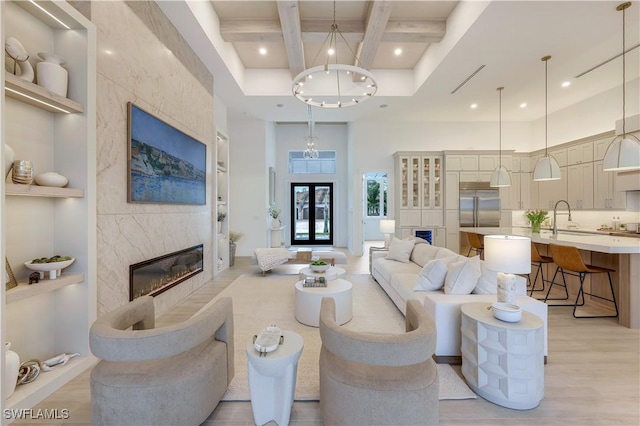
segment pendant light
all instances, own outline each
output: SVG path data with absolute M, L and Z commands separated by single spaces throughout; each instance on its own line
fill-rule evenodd
M 548 62 L 552 57 L 548 55 L 540 59 L 545 63 L 545 153 L 543 157 L 538 160 L 535 166 L 533 174 L 533 181 L 540 181 L 559 180 L 561 177 L 561 173 L 559 165 L 556 159 L 552 155 L 548 154 L 548 72 L 547 68 Z
M 603 162 L 603 171 L 624 171 L 640 169 L 640 140 L 633 135 L 626 133 L 625 121 L 626 115 L 626 103 L 625 90 L 626 76 L 625 69 L 626 65 L 625 58 L 625 10 L 631 6 L 631 2 L 626 2 L 617 6 L 616 11 L 623 11 L 622 40 L 622 90 L 623 94 L 622 99 L 622 134 L 615 137 L 607 149 Z
M 499 94 L 499 166 L 494 171 L 491 176 L 490 181 L 490 187 L 511 187 L 511 180 L 510 175 L 507 169 L 503 166 L 501 161 L 502 157 L 501 141 L 502 137 L 502 109 L 501 94 L 504 87 L 499 87 L 495 90 L 497 90 Z

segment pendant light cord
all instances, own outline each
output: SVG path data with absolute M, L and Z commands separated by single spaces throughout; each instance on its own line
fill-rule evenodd
M 501 157 L 502 147 L 501 149 L 502 131 L 502 104 L 501 95 L 503 88 L 504 87 L 500 87 L 497 89 L 499 92 L 499 166 L 500 170 L 502 168 Z
M 548 155 L 548 122 L 548 60 L 550 57 L 543 58 L 545 65 L 545 157 L 549 156 Z
M 622 122 L 622 128 L 623 132 L 622 137 L 625 138 L 626 134 L 626 91 L 625 87 L 626 83 L 626 78 L 625 41 L 625 32 L 626 34 L 625 25 L 626 20 L 625 17 L 626 7 L 622 9 L 623 14 L 622 33 L 622 53 L 623 51 L 622 60 L 622 77 L 623 82 L 622 87 L 623 94 L 622 95 L 622 111 L 623 115 Z

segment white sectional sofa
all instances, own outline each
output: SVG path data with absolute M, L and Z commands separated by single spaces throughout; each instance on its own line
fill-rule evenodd
M 445 248 L 433 246 L 420 239 L 416 239 L 414 244 L 394 238 L 390 246 L 390 251 L 372 251 L 372 276 L 404 315 L 407 300 L 411 298 L 418 299 L 425 307 L 435 320 L 437 332 L 437 341 L 435 353 L 436 363 L 461 363 L 461 336 L 460 331 L 461 319 L 460 306 L 465 303 L 478 302 L 485 302 L 489 304 L 496 301 L 496 272 L 485 268 L 484 261 L 465 257 Z M 516 276 L 517 288 L 517 305 L 541 318 L 544 323 L 544 347 L 545 361 L 547 354 L 547 305 L 526 295 L 526 278 Z M 433 276 L 442 279 L 442 274 L 446 274 L 447 292 L 443 289 L 433 290 L 438 284 Z M 478 262 L 480 276 L 476 279 L 478 272 Z M 468 272 L 475 267 L 475 273 Z M 437 269 L 441 273 L 433 273 Z M 398 251 L 398 245 L 403 247 Z

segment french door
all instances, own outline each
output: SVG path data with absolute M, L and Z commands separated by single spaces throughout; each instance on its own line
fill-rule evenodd
M 291 245 L 333 245 L 333 183 L 291 183 L 291 216 L 293 224 L 291 228 Z

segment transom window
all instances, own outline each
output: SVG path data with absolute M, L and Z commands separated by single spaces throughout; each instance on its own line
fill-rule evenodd
M 294 174 L 336 174 L 336 151 L 318 151 L 318 158 L 314 159 L 304 159 L 304 151 L 289 151 L 289 173 Z

